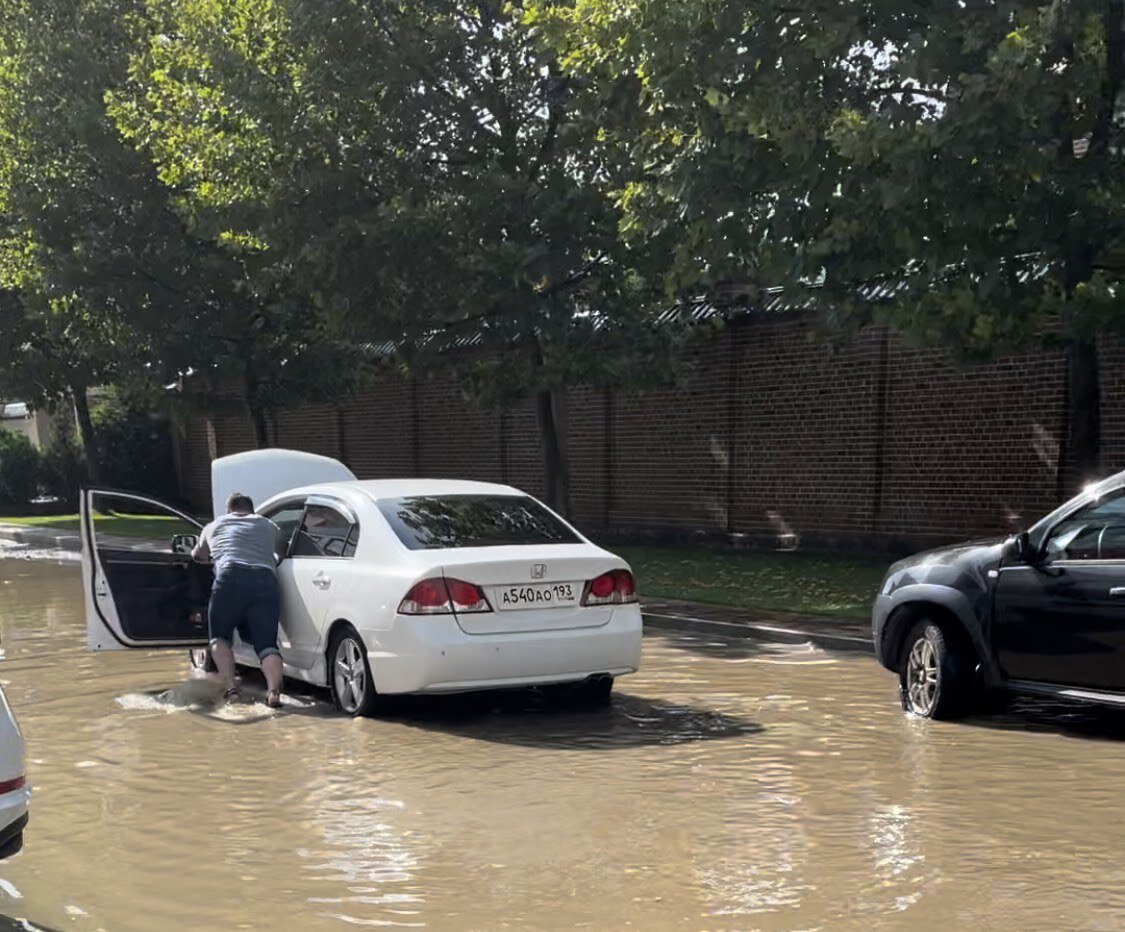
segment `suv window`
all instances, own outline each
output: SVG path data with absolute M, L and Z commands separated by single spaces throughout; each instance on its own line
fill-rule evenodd
M 1125 490 L 1116 490 L 1099 501 L 1086 506 L 1054 528 L 1047 542 L 1046 553 L 1049 560 L 1067 560 L 1125 559 Z
M 422 496 L 378 501 L 378 507 L 406 548 L 413 550 L 520 545 L 580 543 L 578 536 L 543 506 L 528 496 L 468 495 Z

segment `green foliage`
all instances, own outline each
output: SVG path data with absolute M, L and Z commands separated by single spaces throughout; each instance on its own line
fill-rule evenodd
M 86 478 L 86 467 L 83 452 L 72 427 L 62 424 L 64 418 L 58 418 L 60 423 L 50 436 L 43 450 L 43 484 L 44 492 L 72 505 L 77 503 L 79 490 Z
M 20 507 L 25 505 L 38 494 L 43 468 L 39 452 L 25 435 L 0 428 L 0 505 Z
M 556 48 L 569 73 L 597 87 L 606 110 L 606 132 L 630 153 L 633 170 L 617 191 L 624 231 L 638 242 L 673 236 L 676 260 L 669 270 L 673 290 L 722 277 L 731 266 L 755 268 L 764 282 L 806 289 L 831 308 L 830 324 L 847 328 L 877 318 L 921 339 L 979 358 L 1034 341 L 1050 330 L 1081 339 L 1106 326 L 1125 330 L 1125 120 L 1123 37 L 1125 14 L 1121 1 L 1068 3 L 1002 2 L 948 8 L 874 0 L 850 4 L 772 0 L 748 5 L 706 0 L 579 0 L 566 4 L 531 2 L 527 20 Z M 857 286 L 883 280 L 902 286 L 878 304 L 855 299 Z
M 379 0 L 149 0 L 131 21 L 128 78 L 108 93 L 108 111 L 125 138 L 150 160 L 191 231 L 228 249 L 244 267 L 240 295 L 252 297 L 258 310 L 242 340 L 223 345 L 220 358 L 251 358 L 244 375 L 256 409 L 352 389 L 374 365 L 365 345 L 394 344 L 405 369 L 449 365 L 448 338 L 472 340 L 482 362 L 464 368 L 466 390 L 483 403 L 510 404 L 578 382 L 617 383 L 670 378 L 676 334 L 648 326 L 667 301 L 658 271 L 668 261 L 654 239 L 635 249 L 621 236 L 622 211 L 610 194 L 622 184 L 622 148 L 604 133 L 601 98 L 589 88 L 562 76 L 557 56 L 524 21 L 522 4 L 447 0 L 419 5 Z M 594 345 L 591 340 L 594 319 L 604 321 Z
M 142 492 L 162 500 L 176 499 L 178 494 L 173 446 L 167 417 L 156 413 L 147 405 L 138 407 L 130 403 L 130 399 L 112 391 L 93 408 L 92 418 L 101 446 L 102 471 L 100 481 L 111 488 Z
M 134 89 L 181 126 L 191 122 L 196 109 L 187 98 L 161 97 L 170 84 L 157 73 L 144 87 L 134 79 L 145 61 L 145 43 L 165 26 L 169 42 L 182 25 L 186 42 L 218 15 L 252 37 L 245 50 L 256 69 L 270 56 L 268 4 L 247 2 L 216 4 L 130 0 L 0 0 L 0 315 L 0 382 L 6 394 L 51 403 L 101 384 L 160 386 L 190 369 L 202 385 L 243 385 L 255 411 L 347 390 L 355 383 L 355 354 L 286 286 L 285 261 L 273 265 L 264 240 L 247 234 L 244 224 L 213 226 L 204 209 L 231 201 L 250 184 L 269 177 L 273 163 L 256 158 L 248 145 L 232 148 L 225 165 L 240 165 L 230 179 L 213 177 L 208 188 L 197 173 L 177 176 L 153 160 L 166 154 L 129 106 L 129 92 Z M 190 161 L 254 128 L 220 106 L 230 129 L 206 119 L 193 135 L 171 138 L 168 144 Z M 82 437 L 91 458 L 101 446 L 92 435 Z M 254 113 L 252 96 L 242 109 Z
M 150 0 L 126 86 L 112 97 L 111 109 L 126 133 L 147 151 L 165 180 L 183 187 L 192 219 L 231 240 L 255 244 L 257 287 L 278 289 L 324 321 L 325 333 L 351 333 L 360 341 L 392 340 L 407 347 L 406 364 L 420 364 L 445 341 L 428 339 L 434 331 L 475 336 L 506 378 L 505 386 L 492 392 L 479 377 L 468 385 L 504 397 L 558 387 L 579 367 L 587 377 L 613 378 L 620 358 L 586 351 L 589 314 L 643 323 L 664 300 L 637 268 L 657 260 L 653 248 L 631 253 L 619 237 L 620 215 L 610 197 L 619 165 L 602 136 L 596 98 L 560 76 L 554 53 L 536 44 L 516 5 L 444 1 L 430 4 L 218 0 Z

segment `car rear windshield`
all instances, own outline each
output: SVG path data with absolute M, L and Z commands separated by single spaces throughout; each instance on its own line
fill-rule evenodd
M 572 530 L 533 499 L 525 496 L 471 495 L 420 496 L 379 501 L 378 506 L 403 544 L 412 550 L 521 545 L 579 543 L 579 539 Z

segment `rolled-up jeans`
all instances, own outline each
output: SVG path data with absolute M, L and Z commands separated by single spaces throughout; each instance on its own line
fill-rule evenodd
M 209 603 L 209 627 L 211 640 L 231 644 L 236 630 L 243 641 L 251 645 L 260 659 L 273 654 L 280 655 L 278 644 L 278 629 L 280 614 L 279 588 L 275 573 L 271 569 L 231 563 L 215 576 Z

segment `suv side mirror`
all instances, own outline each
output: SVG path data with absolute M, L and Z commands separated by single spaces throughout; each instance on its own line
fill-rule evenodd
M 172 537 L 171 542 L 171 552 L 175 554 L 190 555 L 197 545 L 197 537 L 189 534 L 177 534 Z

